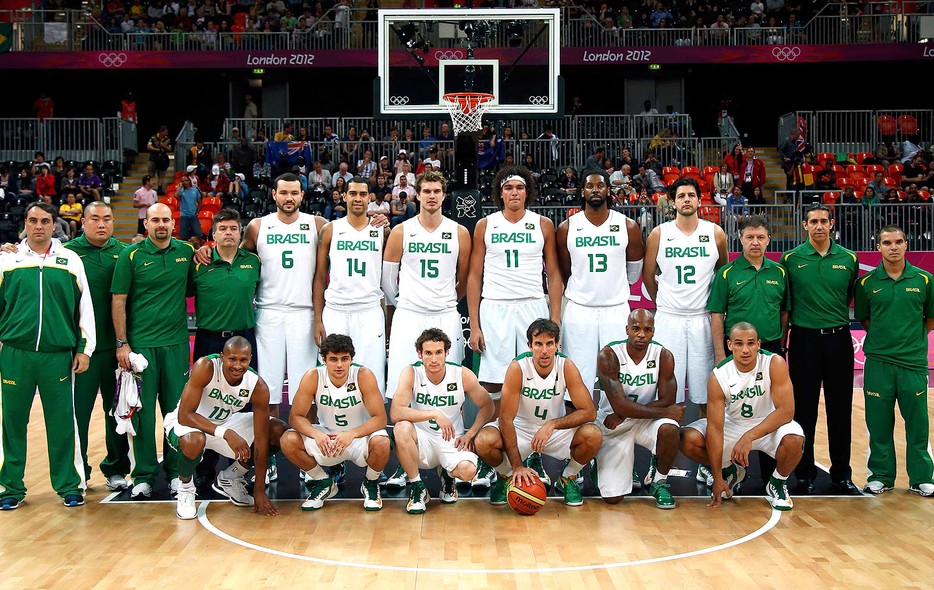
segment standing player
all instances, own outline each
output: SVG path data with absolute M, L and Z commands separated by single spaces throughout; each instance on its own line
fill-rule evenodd
M 382 280 L 387 306 L 396 306 L 391 323 L 388 359 L 387 392 L 394 391 L 404 368 L 418 359 L 412 344 L 425 329 L 438 328 L 445 332 L 452 341 L 451 360 L 457 364 L 463 359 L 463 336 L 460 315 L 455 307 L 465 292 L 472 238 L 466 228 L 442 215 L 442 205 L 445 197 L 446 179 L 438 172 L 430 171 L 419 175 L 416 181 L 416 191 L 421 208 L 417 216 L 402 223 L 391 231 L 384 255 Z
M 611 343 L 602 349 L 597 360 L 602 395 L 597 415 L 597 423 L 603 434 L 603 442 L 597 454 L 595 464 L 599 474 L 598 485 L 601 495 L 607 503 L 615 504 L 632 491 L 633 476 L 634 445 L 643 446 L 653 454 L 652 472 L 646 476 L 645 485 L 649 486 L 659 509 L 675 509 L 675 501 L 669 491 L 667 476 L 678 451 L 680 428 L 679 422 L 683 417 L 684 407 L 675 403 L 676 385 L 674 374 L 674 360 L 671 353 L 652 339 L 655 329 L 654 315 L 646 309 L 637 309 L 630 314 L 626 332 L 628 339 Z
M 313 291 L 315 315 L 315 340 L 319 346 L 328 334 L 346 334 L 352 339 L 356 353 L 355 359 L 374 373 L 381 395 L 385 390 L 386 342 L 384 336 L 385 318 L 381 303 L 383 297 L 381 286 L 382 253 L 386 235 L 384 227 L 372 227 L 366 212 L 369 189 L 365 178 L 355 176 L 348 184 L 344 198 L 347 208 L 347 216 L 324 225 L 321 232 L 314 278 Z
M 646 254 L 642 277 L 646 290 L 657 306 L 655 339 L 674 354 L 678 404 L 685 399 L 685 385 L 689 388 L 691 401 L 699 405 L 701 418 L 706 414 L 706 382 L 714 363 L 714 351 L 711 330 L 711 319 L 706 307 L 715 270 L 728 262 L 726 235 L 720 227 L 697 216 L 700 194 L 699 185 L 694 178 L 680 178 L 671 185 L 670 189 L 676 212 L 676 218 L 653 229 L 646 240 Z
M 492 199 L 501 210 L 478 221 L 476 225 L 467 286 L 467 294 L 471 325 L 469 346 L 482 357 L 478 375 L 481 384 L 489 391 L 498 407 L 500 393 L 509 361 L 525 350 L 525 330 L 530 323 L 539 317 L 549 317 L 557 323 L 560 319 L 562 284 L 555 247 L 555 229 L 551 220 L 526 209 L 534 201 L 535 193 L 532 175 L 525 167 L 509 166 L 500 169 L 493 181 Z M 548 276 L 548 300 L 545 299 L 542 278 L 543 262 Z
M 93 305 L 83 265 L 77 254 L 64 248 L 52 235 L 56 211 L 51 205 L 40 201 L 29 205 L 25 211 L 26 238 L 18 245 L 18 252 L 0 254 L 0 363 L 2 367 L 0 392 L 0 510 L 14 510 L 25 500 L 26 488 L 23 480 L 27 455 L 27 427 L 37 389 L 43 406 L 52 486 L 67 508 L 85 504 L 83 493 L 86 486 L 74 415 L 74 375 L 87 371 L 95 345 L 95 326 Z
M 626 331 L 629 308 L 630 285 L 639 280 L 644 250 L 641 232 L 637 223 L 609 207 L 609 176 L 602 170 L 586 171 L 582 188 L 583 212 L 561 223 L 557 231 L 558 253 L 563 277 L 567 285 L 566 296 L 568 300 L 563 313 L 564 351 L 577 365 L 588 391 L 592 390 L 597 372 L 597 355 L 605 343 L 612 341 Z
M 534 469 L 523 465 L 523 458 L 534 452 L 568 460 L 556 487 L 563 492 L 565 504 L 576 507 L 583 504 L 578 478 L 580 471 L 598 452 L 602 438 L 599 428 L 591 423 L 596 417 L 591 391 L 585 386 L 573 361 L 558 352 L 560 328 L 555 322 L 542 318 L 534 321 L 527 329 L 527 340 L 530 351 L 518 356 L 508 367 L 502 392 L 500 415 L 498 421 L 482 429 L 474 442 L 478 456 L 498 471 L 500 475 L 490 492 L 490 502 L 495 505 L 505 504 L 508 481 L 512 478 L 521 483 L 532 483 L 538 475 Z M 565 416 L 565 395 L 576 409 Z
M 498 412 L 502 385 L 509 362 L 525 350 L 525 329 L 535 318 L 548 317 L 560 323 L 563 284 L 556 253 L 554 225 L 549 219 L 527 210 L 535 198 L 534 180 L 529 170 L 520 166 L 506 166 L 499 171 L 493 181 L 492 199 L 502 210 L 478 221 L 475 230 L 467 292 L 470 321 L 470 347 L 481 356 L 478 378 L 494 400 L 494 417 Z M 489 487 L 496 476 L 495 471 L 481 462 L 474 485 Z M 545 299 L 542 277 L 543 264 L 547 272 L 549 300 Z
M 324 470 L 322 466 L 332 466 L 348 460 L 366 469 L 365 479 L 361 487 L 365 511 L 381 510 L 382 504 L 378 483 L 379 476 L 389 459 L 390 443 L 385 427 L 387 419 L 384 403 L 372 371 L 352 362 L 355 352 L 352 340 L 347 335 L 331 334 L 321 342 L 321 352 L 325 365 L 307 370 L 293 398 L 289 424 L 293 429 L 285 433 L 281 443 L 283 452 L 290 461 L 309 476 L 310 495 L 302 505 L 302 510 L 316 510 L 322 508 L 325 500 L 337 493 L 337 484 Z M 316 407 L 317 424 L 312 424 L 307 417 L 313 403 Z
M 161 202 L 148 208 L 146 224 L 148 238 L 121 251 L 115 267 L 112 285 L 112 310 L 116 339 L 116 354 L 119 365 L 126 370 L 131 370 L 129 355 L 134 351 L 146 357 L 149 366 L 142 372 L 141 407 L 136 415 L 140 419 L 130 446 L 133 486 L 131 497 L 151 496 L 152 486 L 160 467 L 156 451 L 156 422 L 155 405 L 158 400 L 163 417 L 177 406 L 190 370 L 190 346 L 185 298 L 193 250 L 191 244 L 172 238 L 174 223 L 171 210 Z M 179 484 L 177 473 L 177 454 L 164 437 L 162 468 L 170 482 L 172 493 L 176 492 Z
M 867 425 L 870 437 L 868 466 L 870 478 L 864 490 L 878 495 L 893 488 L 897 474 L 894 441 L 894 409 L 896 402 L 905 421 L 906 437 L 906 464 L 909 477 L 909 491 L 924 496 L 934 496 L 934 471 L 929 442 L 927 345 L 929 332 L 934 326 L 934 277 L 928 272 L 917 268 L 906 261 L 904 257 L 907 246 L 905 234 L 901 227 L 889 225 L 880 229 L 876 242 L 883 257 L 882 264 L 857 281 L 854 312 L 867 331 L 864 348 L 866 356 L 864 386 Z
M 276 448 L 287 427 L 283 421 L 269 416 L 268 389 L 263 381 L 250 366 L 252 351 L 250 343 L 243 336 L 234 336 L 225 343 L 222 353 L 205 356 L 194 363 L 177 408 L 165 416 L 164 426 L 169 443 L 179 452 L 178 467 L 180 482 L 178 490 L 176 514 L 179 519 L 194 519 L 197 513 L 195 503 L 196 489 L 191 477 L 205 450 L 209 449 L 233 460 L 230 466 L 218 474 L 213 486 L 216 491 L 228 497 L 236 506 L 253 506 L 254 512 L 273 516 L 279 512 L 270 502 L 263 485 L 255 485 L 252 498 L 247 492 L 244 477 L 254 456 L 256 470 L 261 473 L 265 471 L 271 448 Z M 240 412 L 248 403 L 252 405 L 252 412 Z
M 854 363 L 854 352 L 850 329 L 849 303 L 852 299 L 859 268 L 856 254 L 834 242 L 831 237 L 834 221 L 828 208 L 820 203 L 808 208 L 803 226 L 808 235 L 807 241 L 782 255 L 781 261 L 789 276 L 791 305 L 790 324 L 789 363 L 795 398 L 795 420 L 803 427 L 805 438 L 804 454 L 795 471 L 798 484 L 795 490 L 797 494 L 813 493 L 817 472 L 814 456 L 814 441 L 822 384 L 827 424 L 831 479 L 834 490 L 842 494 L 859 495 L 859 490 L 851 481 L 851 427 Z
M 403 369 L 391 406 L 397 457 L 406 474 L 409 490 L 408 513 L 417 514 L 425 512 L 429 498 L 425 485 L 420 479 L 419 469 L 438 469 L 442 485 L 440 498 L 442 503 L 453 503 L 457 501 L 455 477 L 468 482 L 477 472 L 477 456 L 473 453 L 474 439 L 481 427 L 493 417 L 494 408 L 489 392 L 481 386 L 474 374 L 466 368 L 446 361 L 451 345 L 450 339 L 441 329 L 434 328 L 423 331 L 415 344 L 420 361 Z M 465 433 L 462 407 L 467 396 L 479 409 L 471 427 Z
M 779 510 L 790 510 L 794 505 L 787 488 L 787 478 L 801 458 L 804 439 L 802 428 L 794 420 L 794 399 L 787 365 L 781 357 L 760 349 L 760 342 L 755 327 L 745 321 L 733 325 L 728 346 L 732 354 L 714 369 L 708 381 L 709 415 L 688 425 L 683 429 L 681 452 L 690 459 L 724 469 L 713 469 L 712 501 L 707 506 L 718 507 L 722 499 L 731 497 L 735 486 L 744 478 L 750 451 L 755 450 L 763 451 L 776 460 L 777 466 L 766 487 L 772 508 Z
M 116 491 L 127 488 L 126 475 L 130 473 L 129 447 L 126 435 L 117 435 L 115 419 L 109 413 L 113 401 L 112 394 L 116 388 L 117 359 L 114 353 L 115 343 L 110 289 L 117 258 L 128 245 L 113 238 L 114 222 L 111 206 L 96 200 L 84 208 L 83 233 L 65 244 L 65 248 L 76 252 L 84 265 L 94 310 L 97 339 L 96 354 L 91 356 L 88 370 L 75 376 L 75 415 L 85 469 L 85 478 L 90 479 L 91 470 L 87 457 L 89 422 L 99 390 L 105 417 L 105 442 L 106 454 L 100 468 L 109 490 Z

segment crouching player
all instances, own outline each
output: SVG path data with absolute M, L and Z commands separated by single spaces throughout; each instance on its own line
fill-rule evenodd
M 377 480 L 389 460 L 390 442 L 385 427 L 387 420 L 383 399 L 374 373 L 369 369 L 353 363 L 355 351 L 351 337 L 332 333 L 322 340 L 319 349 L 325 365 L 305 371 L 292 403 L 289 424 L 292 428 L 282 438 L 282 451 L 289 460 L 309 476 L 310 497 L 302 504 L 302 510 L 316 510 L 323 507 L 324 501 L 337 493 L 337 484 L 322 468 L 348 461 L 366 469 L 365 479 L 361 486 L 365 510 L 378 511 L 383 506 Z M 318 423 L 313 425 L 307 417 L 313 403 L 316 407 Z
M 524 466 L 522 460 L 533 452 L 568 460 L 556 489 L 564 494 L 565 505 L 582 506 L 583 500 L 578 479 L 581 470 L 596 454 L 603 439 L 599 428 L 591 423 L 597 416 L 590 390 L 584 383 L 574 363 L 558 351 L 560 328 L 554 321 L 538 318 L 527 329 L 527 339 L 530 350 L 513 360 L 508 367 L 502 391 L 500 416 L 497 422 L 482 429 L 476 440 L 476 451 L 480 458 L 496 469 L 500 476 L 490 491 L 490 502 L 495 505 L 505 504 L 509 477 L 513 474 L 517 482 L 531 483 L 537 475 L 534 469 Z M 565 416 L 565 397 L 567 393 L 575 410 Z
M 273 516 L 279 512 L 271 503 L 263 486 L 255 486 L 252 497 L 248 494 L 244 477 L 250 467 L 251 457 L 258 472 L 264 474 L 272 450 L 276 449 L 287 425 L 269 414 L 269 390 L 265 383 L 249 365 L 252 357 L 251 345 L 244 337 L 234 336 L 227 341 L 220 355 L 209 355 L 198 359 L 192 367 L 189 379 L 183 390 L 178 408 L 166 415 L 164 425 L 169 443 L 179 452 L 178 465 L 180 484 L 177 497 L 177 516 L 181 519 L 196 518 L 196 490 L 192 475 L 206 448 L 234 460 L 228 468 L 218 473 L 213 486 L 216 491 L 226 496 L 237 506 L 252 506 L 255 512 Z M 240 412 L 248 403 L 252 404 L 253 412 Z
M 731 354 L 714 369 L 708 381 L 708 417 L 689 424 L 682 431 L 681 453 L 700 464 L 708 460 L 711 467 L 722 466 L 722 470 L 712 469 L 714 478 L 712 499 L 708 506 L 719 507 L 722 498 L 731 498 L 734 487 L 743 479 L 751 450 L 762 451 L 775 459 L 777 466 L 765 489 L 773 509 L 790 510 L 794 506 L 787 487 L 787 478 L 803 456 L 804 435 L 801 426 L 793 420 L 794 412 L 793 388 L 785 361 L 777 355 L 760 349 L 760 341 L 755 327 L 747 322 L 739 322 L 731 328 L 728 344 Z
M 482 387 L 473 372 L 458 364 L 445 362 L 451 347 L 451 341 L 441 329 L 431 328 L 422 332 L 415 344 L 420 361 L 403 369 L 398 386 L 392 399 L 391 414 L 393 421 L 397 457 L 406 474 L 409 499 L 406 509 L 411 514 L 424 513 L 429 499 L 427 490 L 418 470 L 438 468 L 441 481 L 441 503 L 453 503 L 457 501 L 455 478 L 468 482 L 476 474 L 478 457 L 474 452 L 474 438 L 480 430 L 493 416 L 494 404 L 488 391 Z M 467 397 L 478 407 L 478 413 L 470 429 L 465 432 L 462 410 L 464 402 Z

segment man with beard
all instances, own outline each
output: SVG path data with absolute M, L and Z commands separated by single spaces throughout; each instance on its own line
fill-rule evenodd
M 609 208 L 609 177 L 603 170 L 586 171 L 582 188 L 583 211 L 562 222 L 557 231 L 557 251 L 562 275 L 567 285 L 566 296 L 568 300 L 563 313 L 564 351 L 577 365 L 588 392 L 593 389 L 597 373 L 597 355 L 607 343 L 617 340 L 625 333 L 630 309 L 629 303 L 630 285 L 638 281 L 642 267 L 644 250 L 641 232 L 638 224 L 621 213 Z

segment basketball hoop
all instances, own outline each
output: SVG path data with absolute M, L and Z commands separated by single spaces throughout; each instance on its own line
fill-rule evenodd
M 448 109 L 452 118 L 454 133 L 458 134 L 479 131 L 482 127 L 482 117 L 494 99 L 494 95 L 487 93 L 460 92 L 458 93 L 450 93 L 443 95 L 443 102 Z

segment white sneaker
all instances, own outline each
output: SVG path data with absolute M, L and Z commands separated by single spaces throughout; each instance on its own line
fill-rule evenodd
M 312 477 L 308 475 L 308 473 L 302 470 L 299 470 L 300 474 L 300 480 L 302 483 L 306 483 L 312 481 Z
M 191 482 L 181 484 L 177 491 L 177 501 L 176 514 L 179 519 L 188 520 L 195 519 L 197 515 L 196 498 L 196 489 L 192 480 Z
M 364 509 L 367 511 L 379 511 L 382 507 L 382 500 L 378 484 L 378 480 L 371 480 L 365 479 L 361 486 L 360 490 L 364 500 Z
M 739 489 L 741 482 L 745 479 L 746 473 L 745 468 L 740 465 L 733 463 L 731 468 L 727 468 L 730 474 L 726 476 L 725 481 L 732 494 L 735 494 Z M 721 496 L 726 499 L 726 497 L 722 492 Z
M 913 493 L 917 494 L 923 497 L 929 497 L 934 496 L 934 484 L 930 483 L 924 483 L 916 485 L 911 485 L 908 490 Z
M 419 480 L 409 484 L 409 499 L 406 506 L 407 513 L 412 514 L 421 514 L 425 512 L 430 499 L 428 492 L 423 481 Z
M 441 481 L 441 485 L 439 497 L 441 502 L 447 504 L 457 503 L 458 498 L 458 493 L 456 487 L 455 479 L 447 473 L 448 472 L 440 466 L 438 468 L 438 473 Z
M 249 507 L 254 505 L 254 499 L 248 492 L 246 488 L 245 479 L 242 477 L 230 479 L 223 478 L 219 473 L 212 485 L 212 489 L 221 494 L 229 498 L 234 505 L 245 507 Z
M 129 487 L 129 483 L 124 476 L 117 475 L 113 475 L 107 478 L 106 487 L 111 491 L 119 491 L 127 489 Z
M 324 478 L 326 479 L 312 480 L 310 494 L 305 502 L 301 506 L 301 510 L 306 511 L 316 510 L 322 508 L 325 500 L 337 494 L 338 488 L 331 478 Z
M 698 464 L 698 468 L 695 477 L 696 481 L 705 483 L 710 488 L 713 484 L 713 476 L 710 470 L 706 465 Z
M 151 497 L 152 492 L 152 486 L 147 483 L 135 484 L 131 491 L 131 498 Z
M 880 481 L 875 480 L 867 482 L 864 491 L 875 495 L 879 495 L 891 490 L 894 489 L 893 486 L 889 486 Z
M 406 487 L 407 481 L 407 477 L 403 468 L 400 465 L 395 472 L 381 484 L 385 487 L 401 489 Z
M 177 495 L 179 487 L 181 486 L 181 482 L 179 478 L 175 476 L 170 482 L 170 494 L 174 497 Z
M 477 472 L 470 482 L 472 487 L 483 487 L 490 488 L 497 479 L 498 475 L 494 469 L 493 469 L 484 462 L 480 462 L 478 465 L 478 470 Z
M 768 496 L 769 501 L 773 509 L 784 511 L 793 509 L 793 501 L 788 491 L 787 484 L 787 480 L 777 480 L 773 475 L 770 479 L 766 487 L 766 491 Z

